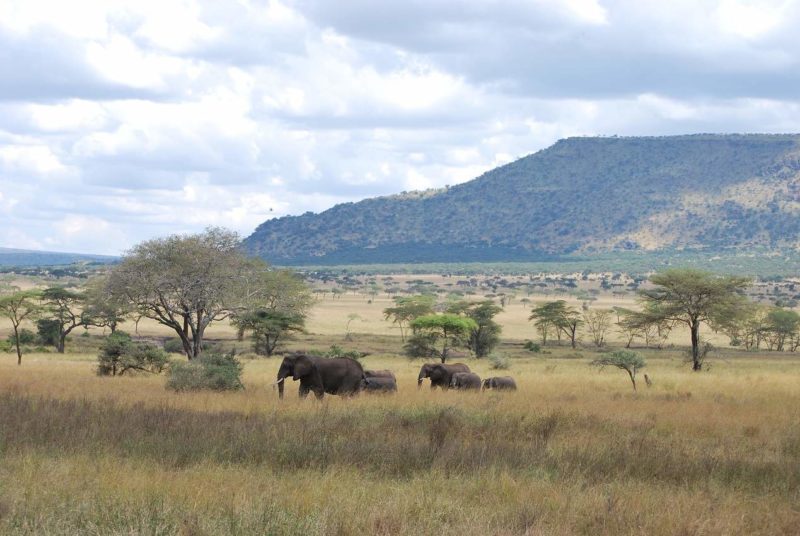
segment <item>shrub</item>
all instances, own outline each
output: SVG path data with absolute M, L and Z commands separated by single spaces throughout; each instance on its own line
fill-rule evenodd
M 499 354 L 492 354 L 489 356 L 490 368 L 498 370 L 505 370 L 510 368 L 511 364 L 510 360 L 507 356 Z
M 243 389 L 244 387 L 241 381 L 242 365 L 233 353 L 228 354 L 208 353 L 190 362 L 178 362 L 172 363 L 169 369 L 169 375 L 166 387 L 175 391 L 198 390 L 208 389 L 218 391 Z
M 41 319 L 36 322 L 39 340 L 41 344 L 49 346 L 57 346 L 59 343 L 61 324 L 58 320 L 52 319 Z
M 424 333 L 417 333 L 408 338 L 403 347 L 405 355 L 411 359 L 435 357 L 437 353 L 433 347 L 435 343 L 435 337 Z
M 524 343 L 523 347 L 527 350 L 531 352 L 537 353 L 541 352 L 541 345 L 532 341 L 528 340 Z
M 14 351 L 14 345 L 9 341 L 4 341 L 0 340 L 0 352 L 10 352 Z
M 170 338 L 164 341 L 163 347 L 166 352 L 171 353 L 177 353 L 181 354 L 184 353 L 184 349 L 183 344 L 180 338 Z
M 130 335 L 121 331 L 117 331 L 106 338 L 100 349 L 98 359 L 97 374 L 102 376 L 109 375 L 113 376 L 122 375 L 129 371 L 160 373 L 168 363 L 169 359 L 166 353 L 152 344 L 132 341 Z
M 33 344 L 37 341 L 37 337 L 35 333 L 25 328 L 19 329 L 19 341 L 20 345 L 29 345 Z M 16 345 L 16 338 L 13 333 L 8 336 L 8 342 L 12 345 Z
M 366 355 L 356 350 L 345 350 L 337 345 L 332 345 L 328 351 L 322 356 L 330 358 L 343 357 L 359 360 Z

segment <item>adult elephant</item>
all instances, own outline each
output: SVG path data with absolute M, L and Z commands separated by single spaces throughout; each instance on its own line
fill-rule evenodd
M 279 397 L 283 399 L 285 379 L 291 376 L 294 381 L 300 381 L 299 396 L 304 399 L 309 392 L 313 392 L 317 399 L 322 399 L 325 393 L 340 395 L 353 395 L 361 389 L 361 382 L 364 378 L 364 370 L 358 361 L 348 358 L 323 358 L 300 353 L 286 356 L 280 366 L 277 377 L 277 383 L 279 391 Z
M 460 372 L 470 372 L 469 366 L 460 363 L 454 364 L 425 364 L 421 367 L 418 379 L 418 389 L 422 384 L 424 378 L 429 378 L 431 383 L 431 389 L 438 387 L 445 389 L 449 388 L 453 374 Z
M 450 387 L 459 390 L 480 390 L 481 386 L 481 379 L 477 374 L 470 372 L 456 372 L 452 377 Z
M 488 389 L 505 390 L 516 390 L 517 386 L 514 379 L 508 375 L 503 377 L 492 377 L 484 379 L 482 386 L 482 390 Z

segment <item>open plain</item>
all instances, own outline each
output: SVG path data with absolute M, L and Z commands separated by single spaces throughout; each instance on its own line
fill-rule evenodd
M 642 351 L 654 386 L 633 392 L 624 371 L 589 367 L 594 349 L 550 346 L 537 355 L 522 349 L 522 339 L 535 337 L 521 304 L 511 304 L 499 318 L 509 334 L 499 349 L 513 363 L 508 371 L 492 371 L 487 360 L 465 359 L 480 376 L 511 374 L 521 387 L 515 393 L 458 393 L 416 388 L 420 363 L 400 356 L 400 334 L 381 318 L 382 299 L 353 295 L 318 301 L 307 325 L 308 333 L 289 343 L 291 348 L 326 348 L 334 344 L 370 353 L 362 361 L 366 368 L 391 368 L 398 375 L 398 395 L 298 400 L 292 382 L 282 402 L 271 387 L 281 358 L 243 358 L 245 391 L 234 393 L 174 393 L 164 389 L 164 376 L 97 377 L 92 343 L 100 333 L 73 337 L 66 354 L 28 354 L 19 368 L 9 354 L 0 364 L 0 533 L 19 534 L 755 534 L 797 534 L 800 515 L 800 358 L 776 352 L 749 353 L 724 347 L 716 354 L 708 371 L 692 373 L 680 347 Z M 247 342 L 235 342 L 232 328 L 218 327 L 208 336 L 245 350 Z M 139 327 L 143 336 L 165 336 L 169 333 L 145 321 Z M 359 314 L 345 341 L 347 314 Z

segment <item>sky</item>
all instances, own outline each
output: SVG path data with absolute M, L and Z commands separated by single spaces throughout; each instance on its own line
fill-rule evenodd
M 0 247 L 119 255 L 142 240 L 170 234 L 198 232 L 210 225 L 226 226 L 246 236 L 261 222 L 274 217 L 321 211 L 341 202 L 460 183 L 570 136 L 800 131 L 800 1 L 613 0 L 273 0 L 269 1 L 139 0 L 0 0 Z

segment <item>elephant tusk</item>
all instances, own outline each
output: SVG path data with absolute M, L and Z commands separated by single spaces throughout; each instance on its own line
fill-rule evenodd
M 275 387 L 276 386 L 281 383 L 284 382 L 285 378 L 282 378 L 273 383 L 271 384 L 270 384 L 273 388 L 274 391 Z

